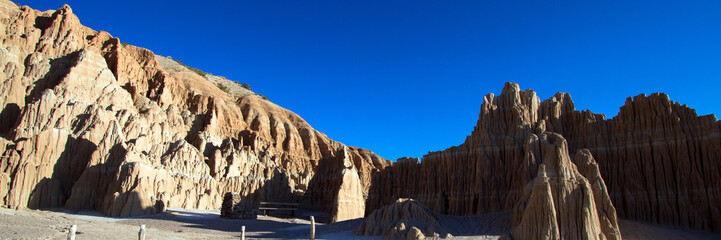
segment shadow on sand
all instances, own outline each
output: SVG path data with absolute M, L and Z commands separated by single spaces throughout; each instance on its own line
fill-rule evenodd
M 259 216 L 258 219 L 231 219 L 221 218 L 218 212 L 206 210 L 196 210 L 186 209 L 170 208 L 163 213 L 127 218 L 110 218 L 118 220 L 120 223 L 131 224 L 135 224 L 139 222 L 143 222 L 151 228 L 163 228 L 168 226 L 160 226 L 164 223 L 173 222 L 177 223 L 178 231 L 182 231 L 182 228 L 194 228 L 202 230 L 211 230 L 227 232 L 233 232 L 235 237 L 240 237 L 242 225 L 246 227 L 246 236 L 252 238 L 283 239 L 291 239 L 308 238 L 310 231 L 310 223 L 307 219 L 310 213 L 304 212 L 299 212 L 297 216 L 293 217 L 283 214 L 274 214 L 270 216 Z M 362 219 L 356 219 L 330 224 L 316 223 L 316 236 L 335 234 L 346 231 L 351 231 L 364 220 Z

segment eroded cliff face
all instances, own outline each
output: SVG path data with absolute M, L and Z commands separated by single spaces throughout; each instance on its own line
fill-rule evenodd
M 528 157 L 539 161 L 538 172 L 535 178 L 529 183 L 523 196 L 515 207 L 512 239 L 621 239 L 615 211 L 608 197 L 604 183 L 600 178 L 598 168 L 592 167 L 595 163 L 587 150 L 579 151 L 575 159 L 582 168 L 581 172 L 571 160 L 566 140 L 560 135 L 552 132 L 547 132 L 538 136 L 534 134 L 529 136 L 526 142 L 534 147 L 526 149 Z
M 443 227 L 441 218 L 430 209 L 422 204 L 412 199 L 405 199 L 401 198 L 394 203 L 376 210 L 368 216 L 364 222 L 358 225 L 354 231 L 354 234 L 362 236 L 382 236 L 386 239 L 426 239 L 426 237 L 433 238 L 446 238 L 454 236 Z
M 374 176 L 366 211 L 371 212 L 400 198 L 414 198 L 441 214 L 466 215 L 511 210 L 522 196 L 524 188 L 538 173 L 539 159 L 529 157 L 527 153 L 536 147 L 525 142 L 531 134 L 540 135 L 547 131 L 559 133 L 567 140 L 569 153 L 586 152 L 596 160 L 600 176 L 588 181 L 604 181 L 610 199 L 619 217 L 664 224 L 717 231 L 721 230 L 721 123 L 713 116 L 697 116 L 694 110 L 671 101 L 663 94 L 641 95 L 628 99 L 617 116 L 609 120 L 600 114 L 576 110 L 569 94 L 559 93 L 542 103 L 532 90 L 521 90 L 517 84 L 507 83 L 500 96 L 489 94 L 485 96 L 477 124 L 470 136 L 459 146 L 424 156 L 421 163 L 404 161 L 383 170 Z
M 343 179 L 345 164 L 326 164 L 338 168 L 325 175 L 316 174 L 321 162 L 348 162 L 357 177 L 362 199 L 366 198 L 372 172 L 387 166 L 391 163 L 366 150 L 346 146 L 315 130 L 299 116 L 253 94 L 228 95 L 206 79 L 186 69 L 163 69 L 151 51 L 124 44 L 106 32 L 98 32 L 83 26 L 67 5 L 55 11 L 42 12 L 2 0 L 0 5 L 0 104 L 4 107 L 0 115 L 0 150 L 3 154 L 0 160 L 0 205 L 18 209 L 29 208 L 61 207 L 99 210 L 110 216 L 128 216 L 158 212 L 168 207 L 219 209 L 225 192 L 238 192 L 251 206 L 260 200 L 302 202 L 306 207 L 334 211 L 321 205 L 333 201 L 333 196 L 320 193 L 338 191 L 343 182 L 325 179 Z M 345 151 L 344 156 L 338 156 L 338 151 Z

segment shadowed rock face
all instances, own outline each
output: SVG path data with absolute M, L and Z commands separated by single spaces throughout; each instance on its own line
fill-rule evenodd
M 444 228 L 440 222 L 439 216 L 430 209 L 422 204 L 412 199 L 398 199 L 395 203 L 376 210 L 367 217 L 366 221 L 360 224 L 354 231 L 355 235 L 368 236 L 374 236 L 381 235 L 386 239 L 423 239 L 427 237 L 442 237 L 446 238 L 452 236 Z
M 83 26 L 67 5 L 55 11 L 40 12 L 25 6 L 19 7 L 10 1 L 0 0 L 0 103 L 3 107 L 0 117 L 0 205 L 18 209 L 25 208 L 61 207 L 99 210 L 109 216 L 129 216 L 152 213 L 171 207 L 219 209 L 225 192 L 237 192 L 251 206 L 261 200 L 270 201 L 301 202 L 307 208 L 321 209 L 347 217 L 346 212 L 337 210 L 338 203 L 325 208 L 324 203 L 350 199 L 363 204 L 370 184 L 371 172 L 388 166 L 390 162 L 366 150 L 346 146 L 315 130 L 299 116 L 253 94 L 229 95 L 204 78 L 184 68 L 163 69 L 151 51 L 125 44 L 103 31 L 98 32 Z M 341 163 L 328 165 L 328 174 L 316 175 L 320 162 Z M 339 192 L 361 196 L 337 198 Z
M 605 190 L 605 186 L 600 178 L 597 168 L 593 168 L 593 159 L 587 151 L 581 151 L 576 156 L 576 161 L 580 161 L 586 175 L 583 175 L 571 161 L 566 141 L 563 137 L 555 133 L 547 132 L 539 136 L 533 135 L 529 136 L 528 144 L 535 147 L 528 149 L 527 156 L 542 162 L 538 167 L 538 175 L 527 185 L 525 193 L 515 208 L 512 237 L 516 239 L 621 239 L 616 217 L 616 213 Z M 587 178 L 593 179 L 592 184 Z
M 604 182 L 610 199 L 619 217 L 650 222 L 717 231 L 721 231 L 721 146 L 721 123 L 713 116 L 697 116 L 694 110 L 671 101 L 663 94 L 641 95 L 628 99 L 617 116 L 609 120 L 600 114 L 576 110 L 569 94 L 559 93 L 542 103 L 532 90 L 521 90 L 517 84 L 507 83 L 500 95 L 488 94 L 484 98 L 476 127 L 463 144 L 424 156 L 421 163 L 405 162 L 382 170 L 373 178 L 366 213 L 391 203 L 398 198 L 414 198 L 441 214 L 466 215 L 511 210 L 522 197 L 526 185 L 538 174 L 539 159 L 528 156 L 528 152 L 534 152 L 538 146 L 525 141 L 533 134 L 540 135 L 547 131 L 555 132 L 566 138 L 569 153 L 593 155 L 602 178 L 587 176 L 594 187 L 601 188 L 596 183 Z

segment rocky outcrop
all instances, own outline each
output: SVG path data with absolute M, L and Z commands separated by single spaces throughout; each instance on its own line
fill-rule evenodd
M 532 134 L 545 132 L 541 129 L 536 129 L 537 112 L 540 102 L 533 91 L 520 91 L 516 84 L 509 84 L 497 98 L 492 94 L 485 96 L 478 122 L 473 132 L 462 145 L 439 152 L 432 152 L 422 158 L 422 163 L 415 161 L 404 161 L 381 171 L 373 177 L 366 213 L 391 203 L 398 198 L 414 198 L 439 213 L 454 215 L 469 215 L 511 210 L 520 198 L 526 185 L 536 175 L 538 163 L 525 159 L 524 141 Z
M 365 203 L 365 198 L 363 192 L 363 188 L 357 171 L 351 162 L 346 149 L 342 149 L 343 155 L 343 161 L 337 161 L 338 163 L 342 163 L 340 178 L 340 186 L 332 189 L 337 189 L 336 195 L 333 201 L 334 205 L 332 212 L 331 222 L 335 222 L 342 221 L 364 217 Z
M 366 218 L 366 221 L 360 224 L 354 231 L 355 235 L 366 236 L 376 236 L 380 235 L 387 239 L 424 239 L 427 237 L 441 237 L 446 238 L 452 236 L 444 228 L 441 224 L 438 216 L 432 210 L 420 203 L 412 199 L 398 199 L 395 203 L 376 210 Z
M 621 235 L 618 223 L 617 214 L 615 209 L 608 194 L 606 185 L 600 174 L 598 166 L 590 152 L 586 149 L 582 149 L 577 152 L 573 158 L 573 162 L 580 174 L 589 182 L 591 190 L 592 190 L 599 223 L 601 227 L 601 231 L 604 235 L 606 239 L 621 239 Z
M 196 71 L 201 71 L 196 69 L 192 70 L 177 60 L 170 57 L 171 56 L 166 57 L 155 54 L 155 58 L 161 67 L 176 78 L 183 78 L 196 77 L 195 75 L 203 77 L 210 83 L 226 93 L 233 98 L 239 98 L 250 95 L 259 95 L 243 87 L 241 83 L 231 80 L 221 76 L 217 76 L 207 72 L 202 74 Z M 212 91 L 209 87 L 206 91 Z
M 249 208 L 243 205 L 244 199 L 238 192 L 229 192 L 225 193 L 220 211 L 220 216 L 224 218 L 239 219 L 257 219 L 257 213 L 256 209 Z
M 569 153 L 586 152 L 595 159 L 601 178 L 588 176 L 595 188 L 600 188 L 600 180 L 606 184 L 608 195 L 619 217 L 656 223 L 717 231 L 721 231 L 721 162 L 721 123 L 712 115 L 698 117 L 693 109 L 672 101 L 664 94 L 641 95 L 628 99 L 616 117 L 606 120 L 604 115 L 576 110 L 569 94 L 559 93 L 542 103 L 532 90 L 521 90 L 517 84 L 507 83 L 500 95 L 488 94 L 484 98 L 476 127 L 463 144 L 438 152 L 432 152 L 422 158 L 421 163 L 398 164 L 380 171 L 373 179 L 366 211 L 371 212 L 400 198 L 415 198 L 437 212 L 458 215 L 468 215 L 510 210 L 522 197 L 525 187 L 538 173 L 539 160 L 527 158 L 526 153 L 534 146 L 525 144 L 528 137 L 549 131 L 559 133 L 567 140 Z
M 331 222 L 335 222 L 364 217 L 365 203 L 367 192 L 362 183 L 361 179 L 355 166 L 353 165 L 351 156 L 348 148 L 340 148 L 334 155 L 320 160 L 316 174 L 328 176 L 324 178 L 316 178 L 309 183 L 309 190 L 306 194 L 304 205 L 308 208 L 315 210 L 331 213 Z M 320 206 L 314 209 L 310 206 Z
M 598 182 L 600 178 L 597 168 L 590 167 L 594 164 L 588 151 L 579 152 L 576 158 L 584 164 L 585 172 L 595 180 L 593 184 L 577 169 L 576 165 L 571 162 L 566 141 L 563 137 L 555 133 L 548 132 L 538 136 L 530 135 L 527 144 L 534 145 L 526 150 L 528 158 L 541 162 L 538 166 L 538 174 L 529 184 L 524 195 L 515 207 L 514 222 L 512 237 L 516 239 L 621 239 L 616 217 L 615 210 L 611 204 L 602 181 Z
M 365 200 L 373 171 L 387 167 L 391 163 L 366 150 L 346 146 L 315 130 L 299 116 L 253 94 L 228 94 L 203 77 L 185 68 L 163 68 L 151 51 L 126 44 L 106 32 L 93 30 L 83 26 L 67 4 L 56 11 L 41 12 L 25 6 L 19 7 L 10 1 L 0 0 L 0 101 L 3 108 L 0 117 L 0 205 L 17 209 L 26 208 L 64 207 L 76 209 L 95 209 L 111 216 L 128 216 L 158 212 L 168 207 L 219 209 L 225 192 L 238 192 L 244 206 L 252 206 L 259 201 L 304 202 L 310 208 L 324 208 L 319 204 L 339 200 L 333 195 L 309 195 L 313 192 L 341 191 L 341 186 Z M 309 186 L 311 182 L 326 183 L 334 181 L 325 179 L 342 179 L 348 162 L 359 178 L 352 186 L 339 184 Z M 322 161 L 342 161 L 328 174 L 316 174 Z M 348 156 L 342 159 L 335 156 L 341 149 Z
M 628 99 L 616 117 L 606 121 L 602 116 L 585 111 L 581 112 L 573 110 L 573 104 L 568 96 L 559 113 L 548 118 L 548 129 L 565 135 L 571 149 L 588 148 L 595 158 L 601 173 L 608 187 L 608 192 L 620 217 L 658 223 L 710 230 L 721 232 L 721 183 L 721 134 L 721 123 L 712 115 L 698 117 L 694 110 L 678 103 L 670 101 L 668 95 L 656 93 L 648 96 L 641 95 Z M 548 100 L 560 105 L 559 100 Z M 559 94 L 552 99 L 560 99 Z

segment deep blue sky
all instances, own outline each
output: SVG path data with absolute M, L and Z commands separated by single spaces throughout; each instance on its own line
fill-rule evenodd
M 492 92 L 498 94 L 507 80 L 519 83 L 522 89 L 535 89 L 543 101 L 559 91 L 571 93 L 577 108 L 615 116 L 627 97 L 642 93 L 665 92 L 674 100 L 696 108 L 700 115 L 721 114 L 721 1 L 381 1 L 264 1 L 68 1 L 83 24 L 97 30 L 106 30 L 122 41 L 150 49 L 156 53 L 178 59 L 188 65 L 241 82 L 248 82 L 253 90 L 268 97 L 274 102 L 297 113 L 317 129 L 346 144 L 370 149 L 383 157 L 393 160 L 402 156 L 421 157 L 429 151 L 441 150 L 462 143 L 475 125 L 484 94 Z M 56 9 L 62 6 L 61 0 L 47 1 L 18 1 L 37 9 Z

